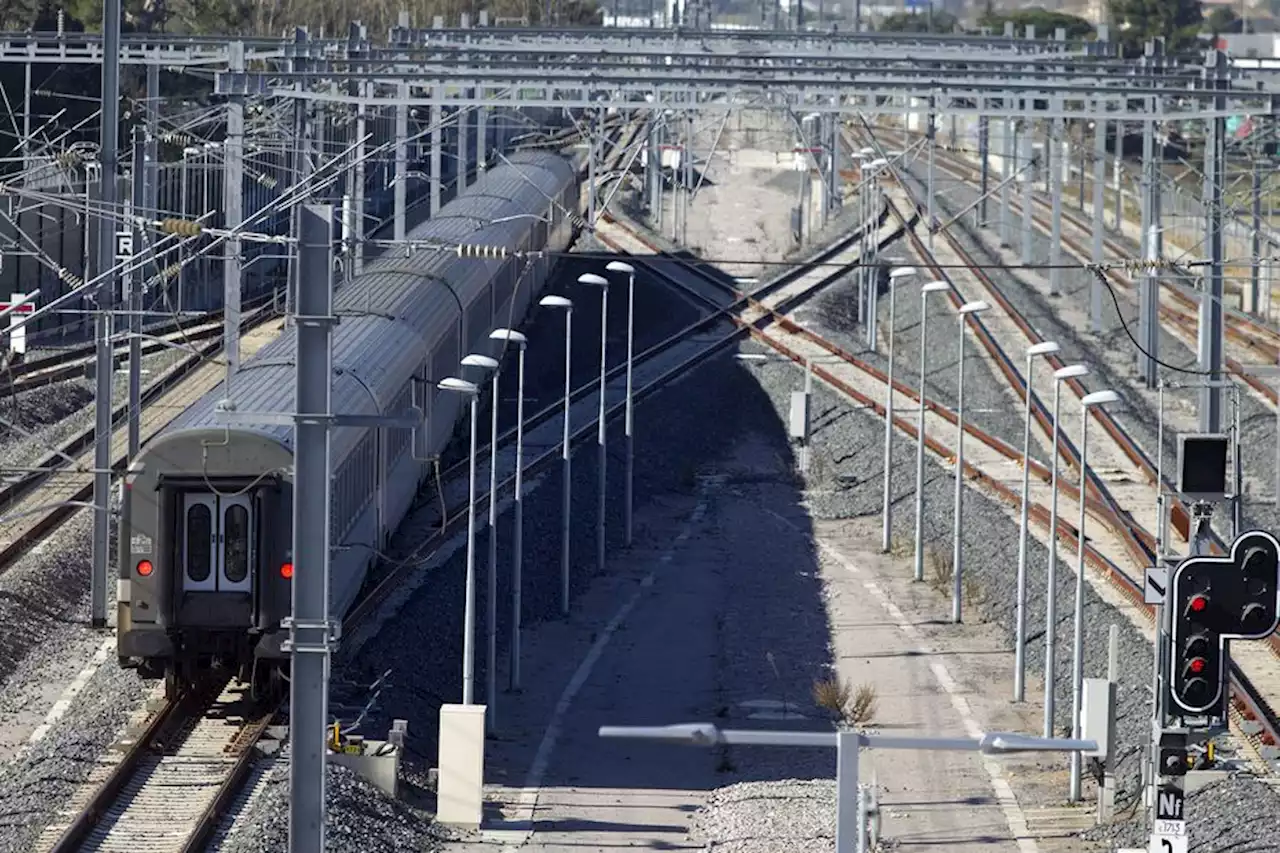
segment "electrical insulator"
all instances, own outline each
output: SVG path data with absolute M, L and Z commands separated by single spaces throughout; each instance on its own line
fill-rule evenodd
M 199 235 L 204 230 L 200 223 L 194 221 L 174 218 L 169 218 L 161 221 L 160 226 L 162 231 L 166 233 L 187 236 L 194 236 Z

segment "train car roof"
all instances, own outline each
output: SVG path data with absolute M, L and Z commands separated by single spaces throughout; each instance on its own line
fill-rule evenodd
M 453 298 L 424 299 L 422 286 L 433 280 L 448 285 L 468 305 L 477 289 L 487 283 L 497 262 L 457 257 L 455 252 L 416 251 L 408 257 L 392 257 L 393 250 L 367 265 L 361 275 L 336 290 L 333 310 L 341 317 L 333 335 L 333 411 L 356 414 L 401 414 L 389 410 L 400 387 L 392 387 L 383 377 L 405 375 L 430 355 L 431 339 L 440 326 L 431 323 L 432 315 L 456 324 L 459 310 Z M 405 235 L 411 241 L 503 246 L 515 245 L 536 222 L 527 216 L 496 222 L 492 220 L 549 207 L 575 175 L 565 158 L 542 152 L 519 152 L 508 156 L 509 163 L 493 168 L 430 219 Z M 296 332 L 291 327 L 244 364 L 231 381 L 230 396 L 239 412 L 291 412 L 294 408 Z M 216 405 L 228 396 L 222 383 L 173 421 L 161 435 L 219 427 L 215 414 Z M 343 459 L 363 433 L 353 428 L 336 428 L 331 441 L 333 459 Z M 292 448 L 292 427 L 263 425 L 238 428 L 267 435 Z

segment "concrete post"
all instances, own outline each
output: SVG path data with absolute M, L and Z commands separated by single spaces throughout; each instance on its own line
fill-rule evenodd
M 93 495 L 94 511 L 91 587 L 91 625 L 95 628 L 105 628 L 108 573 L 111 421 L 112 407 L 113 351 L 111 340 L 111 311 L 116 297 L 117 275 L 112 275 L 97 289 L 96 342 L 96 376 L 95 469 Z M 115 209 L 118 193 L 117 176 L 120 88 L 120 32 L 122 11 L 120 0 L 105 0 L 103 18 L 102 122 L 100 140 L 100 164 L 99 198 L 102 210 L 109 211 Z M 112 268 L 115 254 L 115 226 L 104 218 L 97 230 L 96 274 L 100 275 Z
M 931 95 L 929 107 L 927 131 L 928 159 L 927 198 L 927 235 L 929 251 L 933 250 L 933 238 L 935 215 L 934 211 L 935 201 L 935 159 L 936 137 L 936 114 L 933 108 L 933 98 Z
M 1156 224 L 1153 189 L 1156 169 L 1154 155 L 1154 123 L 1147 119 L 1143 124 L 1142 168 L 1140 178 L 1140 256 L 1145 259 L 1157 257 L 1153 242 Z M 1153 324 L 1158 325 L 1158 316 L 1152 316 L 1153 306 L 1158 306 L 1159 290 L 1159 281 L 1151 272 L 1143 272 L 1139 278 L 1139 340 L 1143 342 L 1145 348 L 1152 336 L 1150 331 Z M 1156 374 L 1156 366 L 1146 354 L 1139 350 L 1135 355 L 1138 364 L 1139 372 L 1147 386 L 1151 388 Z
M 1011 226 L 1011 183 L 1010 179 L 1016 170 L 1016 122 L 1009 118 L 1004 118 L 1002 126 L 1002 164 L 1001 173 L 999 239 L 1001 247 L 1008 247 L 1012 245 Z
M 1093 213 L 1092 218 L 1092 258 L 1095 263 L 1101 263 L 1103 255 L 1104 218 L 1104 197 L 1107 122 L 1100 114 L 1095 123 L 1092 198 Z M 1090 291 L 1090 307 L 1091 329 L 1096 335 L 1102 332 L 1102 312 L 1103 288 L 1096 276 L 1092 276 Z M 1101 113 L 1101 101 L 1095 101 L 1095 108 Z
M 1036 169 L 1033 164 L 1034 152 L 1033 143 L 1034 131 L 1029 117 L 1025 122 L 1022 134 L 1023 164 L 1026 168 L 1022 185 L 1022 216 L 1021 263 L 1028 266 L 1033 262 L 1032 245 L 1032 219 L 1034 184 Z M 1024 109 L 1029 106 L 1024 99 L 1023 103 Z
M 437 84 L 432 86 L 432 100 L 429 119 L 430 125 L 430 192 L 429 210 L 431 216 L 436 216 L 441 206 L 442 184 L 443 108 L 444 96 L 444 86 Z
M 243 223 L 244 174 L 243 169 L 244 145 L 244 99 L 234 95 L 228 98 L 225 147 L 224 186 L 224 204 L 225 228 L 233 232 Z M 239 329 L 241 313 L 241 293 L 242 271 L 240 238 L 232 236 L 224 242 L 224 335 L 227 364 L 226 372 L 227 392 L 229 397 L 231 376 L 239 369 Z M 232 72 L 243 72 L 245 65 L 243 41 L 229 44 L 229 67 Z
M 477 178 L 487 168 L 488 142 L 488 123 L 489 109 L 485 107 L 479 107 L 476 112 L 475 160 L 477 172 Z M 483 96 L 487 90 L 482 87 L 478 91 Z M 481 15 L 485 14 L 482 9 Z
M 1217 383 L 1221 378 L 1223 359 L 1223 305 L 1224 289 L 1223 266 L 1224 257 L 1222 213 L 1225 158 L 1225 120 L 1220 116 L 1206 120 L 1204 187 L 1202 195 L 1206 217 L 1205 243 L 1209 264 L 1205 270 L 1199 317 L 1198 362 L 1200 370 L 1209 371 L 1208 382 L 1200 391 L 1199 420 L 1201 432 L 1219 432 L 1222 425 L 1222 389 Z M 1228 71 L 1226 54 L 1213 49 L 1207 53 L 1205 71 L 1206 85 L 1218 91 L 1225 86 Z M 1222 115 L 1227 107 L 1225 95 L 1215 94 L 1212 104 L 1217 116 Z
M 372 82 L 364 81 L 359 84 L 361 101 L 357 106 L 355 129 L 357 141 L 354 152 L 355 162 L 352 179 L 353 185 L 350 194 L 352 199 L 353 243 L 349 248 L 350 256 L 349 276 L 359 275 L 363 271 L 364 249 L 364 239 L 367 233 L 365 213 L 366 209 L 365 200 L 366 172 L 365 158 L 366 152 L 366 143 L 362 141 L 367 133 L 367 118 L 372 92 Z
M 1062 241 L 1062 216 L 1063 172 L 1067 162 L 1050 161 L 1046 159 L 1046 165 L 1050 167 L 1052 215 L 1049 260 L 1049 296 L 1058 296 L 1061 288 Z M 1059 117 L 1052 120 L 1052 130 L 1048 134 L 1045 141 L 1046 158 L 1065 135 L 1065 121 Z M 1061 97 L 1055 97 L 1052 102 L 1055 108 L 1060 111 L 1063 106 Z
M 988 198 L 990 170 L 989 153 L 989 118 L 984 114 L 979 117 L 978 139 L 980 168 L 980 199 L 975 218 L 978 227 L 984 227 L 987 223 Z M 980 101 L 980 107 L 985 109 L 986 101 L 984 97 Z
M 405 240 L 406 232 L 407 173 L 408 155 L 407 148 L 408 126 L 408 106 L 402 103 L 395 107 L 394 147 L 394 190 L 393 213 L 393 239 L 397 241 Z M 410 89 L 407 81 L 401 81 L 396 88 L 399 99 L 408 100 Z M 438 183 L 433 181 L 432 186 L 433 190 L 437 187 Z M 433 116 L 436 109 L 432 107 Z
M 1260 258 L 1262 253 L 1261 234 L 1262 159 L 1255 155 L 1251 165 L 1251 248 L 1249 312 L 1255 316 L 1259 316 L 1261 303 L 1260 294 Z
M 290 705 L 291 740 L 289 853 L 305 853 L 325 849 L 326 732 L 331 628 L 328 609 L 330 476 L 329 464 L 332 369 L 332 206 L 307 204 L 300 210 L 297 336 L 295 458 L 293 485 L 293 554 L 296 571 L 292 583 L 292 614 L 288 644 L 291 656 Z
M 127 325 L 131 334 L 129 338 L 127 432 L 127 464 L 135 460 L 140 448 L 141 339 L 136 334 L 141 331 L 141 285 L 145 278 L 145 270 L 135 270 L 125 274 L 123 282 L 123 295 L 128 311 Z M 133 127 L 131 198 L 131 210 L 143 210 L 148 192 L 147 181 L 145 130 L 140 124 Z M 117 541 L 117 575 L 121 581 L 132 578 L 130 562 L 130 548 L 132 524 L 131 503 L 132 491 L 122 487 L 120 495 L 120 514 Z M 117 625 L 122 624 L 120 617 L 127 614 L 129 605 L 117 603 Z M 141 232 L 134 227 L 132 234 L 134 248 L 141 247 Z

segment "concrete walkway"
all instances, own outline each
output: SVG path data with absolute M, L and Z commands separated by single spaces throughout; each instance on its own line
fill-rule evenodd
M 699 535 L 711 499 L 705 495 L 674 498 L 637 514 L 636 546 L 612 560 L 607 575 L 596 578 L 589 593 L 573 602 L 571 622 L 547 622 L 527 632 L 523 671 L 524 690 L 519 695 L 505 694 L 498 712 L 498 737 L 490 741 L 486 758 L 486 821 L 480 832 L 443 848 L 452 853 L 510 847 L 551 851 L 607 851 L 627 849 L 698 849 L 687 841 L 688 819 L 716 783 L 714 751 L 668 745 L 602 740 L 596 734 L 601 725 L 636 725 L 710 718 L 714 710 L 716 635 L 714 612 L 720 600 L 718 561 L 705 553 L 716 546 Z

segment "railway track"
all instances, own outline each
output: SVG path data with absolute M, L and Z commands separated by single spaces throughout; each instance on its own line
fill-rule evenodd
M 1274 388 L 1257 378 L 1244 373 L 1245 357 L 1252 363 L 1273 364 L 1280 360 L 1280 330 L 1242 311 L 1224 305 L 1224 334 L 1226 346 L 1236 352 L 1235 358 L 1228 352 L 1224 354 L 1224 362 L 1233 379 L 1243 384 L 1274 406 L 1280 406 L 1280 401 Z M 1162 278 L 1159 316 L 1168 331 L 1193 350 L 1197 347 L 1199 293 L 1178 279 Z M 1063 230 L 1060 239 L 1065 251 L 1083 264 L 1091 264 L 1093 222 L 1077 213 L 1064 208 L 1062 212 Z M 971 183 L 977 183 L 978 173 L 970 163 L 946 152 L 937 152 L 934 165 L 956 178 Z M 1052 235 L 1051 202 L 1039 190 L 1033 193 L 1032 226 L 1045 237 Z M 1137 299 L 1138 283 L 1131 271 L 1112 266 L 1103 271 L 1111 285 Z M 1115 237 L 1103 235 L 1104 251 L 1111 257 L 1134 257 L 1134 249 Z M 1010 198 L 1010 210 L 1021 215 L 1022 199 Z M 1193 273 L 1174 264 L 1174 271 L 1185 277 L 1195 277 Z
M 36 847 L 48 853 L 79 851 L 118 851 L 132 853 L 191 853 L 202 849 L 235 801 L 251 769 L 258 746 L 279 716 L 284 697 L 259 703 L 250 697 L 248 685 L 215 676 L 208 683 L 174 698 L 156 699 L 157 707 L 137 713 L 132 730 L 99 761 L 88 781 L 43 833 Z M 223 368 L 206 360 L 222 343 L 216 340 L 191 359 L 185 370 L 177 367 L 156 384 L 152 403 L 144 412 L 142 439 L 146 440 L 223 379 Z M 246 360 L 278 333 L 281 323 L 272 323 L 270 316 L 261 313 L 245 318 L 241 357 Z M 70 483 L 60 485 L 64 493 L 76 488 L 72 500 L 83 500 L 92 489 L 92 475 L 82 459 L 69 462 Z M 390 587 L 385 585 L 374 590 L 344 621 L 344 630 L 357 631 Z M 53 526 L 73 510 L 74 506 L 44 514 L 30 511 L 21 517 L 40 516 L 26 533 L 27 545 Z M 0 550 L 0 567 L 20 546 L 15 539 Z M 113 436 L 113 460 L 122 456 L 124 436 Z M 451 514 L 451 523 L 465 522 L 465 506 Z M 33 484 L 9 503 L 31 499 Z M 164 393 L 175 386 L 183 389 L 176 398 Z
M 0 491 L 0 572 L 12 564 L 86 503 L 93 493 L 94 429 L 91 425 L 69 438 L 29 469 L 8 472 L 14 477 Z M 141 396 L 142 412 L 138 414 L 141 442 L 146 442 L 191 404 L 217 385 L 225 376 L 225 367 L 213 360 L 223 345 L 219 335 L 176 363 L 143 389 Z M 246 360 L 279 334 L 282 324 L 268 304 L 246 313 L 242 321 L 241 354 Z M 114 409 L 111 454 L 113 470 L 120 470 L 126 458 L 128 402 Z
M 840 239 L 811 258 L 808 263 L 765 284 L 751 296 L 733 291 L 730 278 L 697 274 L 725 298 L 710 296 L 705 288 L 684 286 L 685 293 L 708 310 L 704 316 L 633 356 L 634 402 L 641 402 L 745 336 L 748 330 L 733 318 L 735 313 L 749 306 L 756 297 L 791 300 L 816 291 L 844 274 L 856 260 L 859 234 Z M 464 459 L 440 472 L 437 480 L 442 509 L 436 522 L 440 531 L 428 538 L 377 583 L 348 616 L 348 622 L 362 623 L 405 581 L 405 574 L 467 523 L 468 460 Z M 525 417 L 525 477 L 530 479 L 560 461 L 560 434 L 539 444 L 535 430 L 564 416 L 562 399 Z M 624 410 L 623 387 L 625 363 L 606 371 L 606 422 L 620 416 Z M 637 239 L 614 219 L 603 223 L 594 236 L 606 245 L 621 252 L 629 252 L 624 240 Z M 499 433 L 498 448 L 500 468 L 513 469 L 515 428 Z M 572 405 L 584 404 L 599 392 L 599 377 L 570 391 Z M 571 444 L 594 439 L 597 420 L 594 414 L 570 433 Z M 881 247 L 897 240 L 902 228 L 881 225 L 887 215 L 884 211 L 874 220 L 880 228 L 877 242 Z M 477 448 L 477 483 L 485 481 L 493 449 L 487 444 Z M 488 508 L 488 491 L 476 497 L 477 518 Z M 513 473 L 498 482 L 498 492 L 507 492 L 515 485 Z M 646 262 L 643 256 L 631 256 L 638 265 Z M 662 260 L 683 263 L 666 255 Z M 352 634 L 344 623 L 344 637 Z
M 35 848 L 46 853 L 72 853 L 77 850 L 104 853 L 193 853 L 202 850 L 248 773 L 257 744 L 277 718 L 280 702 L 257 703 L 249 697 L 247 685 L 215 675 L 208 683 L 178 699 L 166 702 L 148 721 L 123 752 L 100 757 L 87 785 L 45 830 Z
M 1276 764 L 1260 760 L 1263 747 L 1275 747 L 1280 740 L 1280 718 L 1275 709 L 1276 696 L 1265 694 L 1254 686 L 1241 663 L 1252 664 L 1251 670 L 1263 672 L 1270 683 L 1276 680 L 1276 664 L 1280 659 L 1280 638 L 1271 637 L 1261 653 L 1255 644 L 1234 649 L 1231 675 L 1234 715 L 1238 734 L 1254 748 L 1261 765 L 1274 772 Z M 1131 566 L 1155 565 L 1155 539 L 1148 530 L 1134 520 L 1132 512 L 1110 493 L 1094 469 L 1089 472 L 1088 485 L 1098 502 L 1087 500 L 1091 516 L 1113 528 Z M 984 292 L 976 295 L 988 296 L 1021 332 L 1023 347 L 1043 340 L 948 230 L 941 235 L 948 247 L 967 268 L 966 272 L 979 282 Z M 1113 444 L 1152 486 L 1157 482 L 1157 469 L 1138 443 L 1104 410 L 1096 409 L 1091 412 Z M 1028 391 L 1025 379 L 980 318 L 970 316 L 968 324 L 1015 391 L 1024 398 Z M 1115 561 L 1105 559 L 1089 561 L 1142 613 L 1149 624 L 1154 624 L 1154 609 L 1144 603 L 1140 580 L 1129 575 Z M 950 280 L 914 230 L 907 233 L 916 253 L 938 277 Z M 1186 506 L 1176 499 L 1172 505 L 1174 526 L 1187 539 L 1189 517 Z M 1051 429 L 1048 410 L 1033 396 L 1033 413 L 1046 435 Z M 1079 452 L 1066 440 L 1060 450 L 1068 465 L 1079 471 Z M 1058 541 L 1075 539 L 1074 532 L 1062 519 L 1073 517 L 1068 512 L 1060 516 Z M 952 302 L 957 306 L 965 300 L 952 281 Z M 1076 379 L 1070 389 L 1079 397 L 1088 390 Z M 1047 359 L 1055 370 L 1064 365 L 1063 360 L 1053 355 Z M 1221 553 L 1226 546 L 1216 535 L 1212 546 Z M 1070 503 L 1078 499 L 1078 493 L 1067 496 Z M 1099 503 L 1108 511 L 1100 514 Z M 906 189 L 898 175 L 898 186 Z
M 11 396 L 60 382 L 85 376 L 91 372 L 96 355 L 94 346 L 78 346 L 9 365 L 0 374 L 0 396 Z M 172 345 L 191 345 L 221 336 L 223 329 L 221 312 L 212 312 L 207 315 L 187 322 L 174 322 L 142 330 L 143 335 L 161 340 L 143 340 L 140 347 L 143 357 L 172 349 Z M 114 367 L 118 369 L 127 362 L 128 354 L 128 343 L 115 345 L 113 355 Z M 251 312 L 262 306 L 269 298 L 244 307 L 245 312 Z

